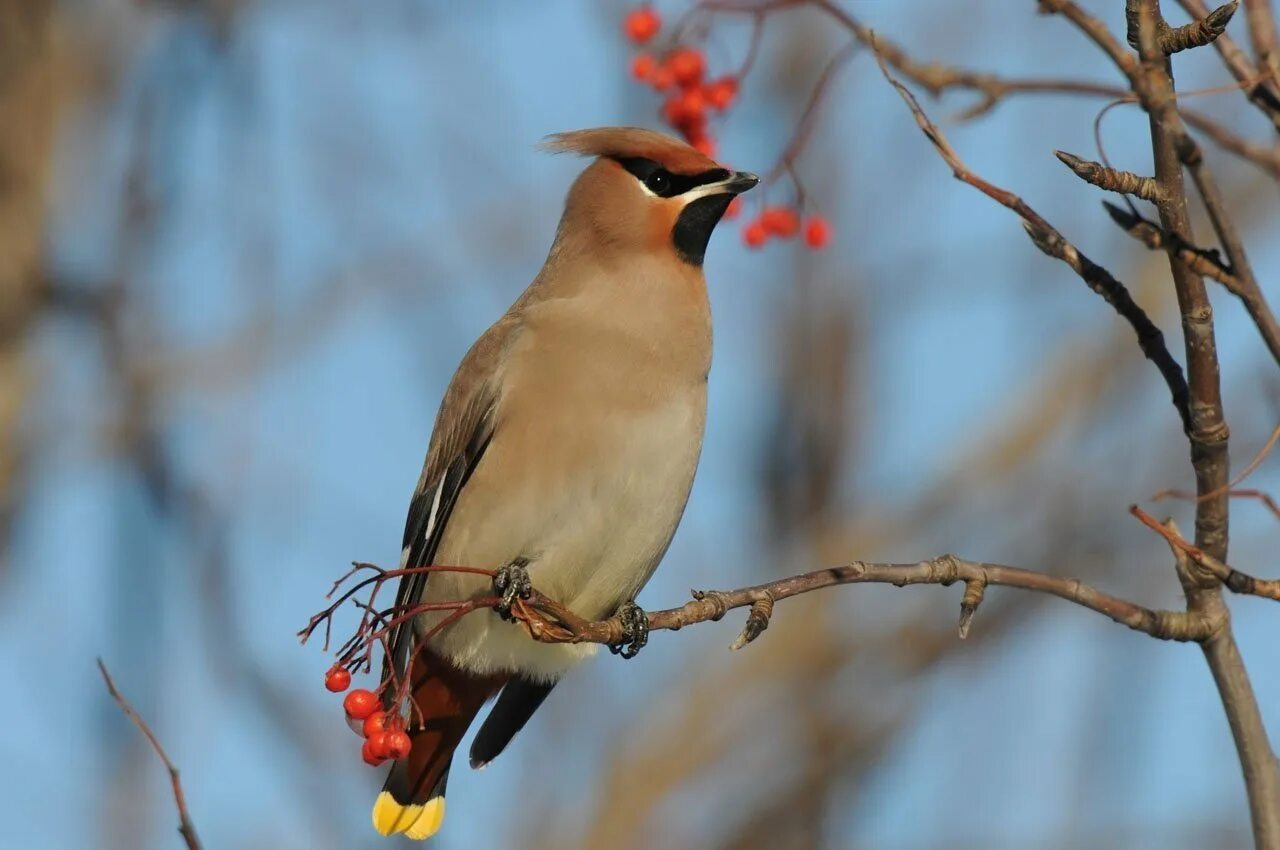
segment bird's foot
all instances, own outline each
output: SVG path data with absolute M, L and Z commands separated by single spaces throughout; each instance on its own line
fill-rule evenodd
M 528 561 L 523 558 L 519 558 L 497 570 L 493 580 L 494 592 L 502 599 L 494 608 L 502 620 L 513 621 L 512 609 L 517 599 L 528 599 L 532 594 L 532 583 L 527 569 Z
M 648 615 L 633 601 L 628 601 L 619 608 L 616 615 L 621 622 L 623 630 L 623 638 L 621 642 L 615 645 L 609 645 L 609 649 L 613 654 L 620 655 L 625 659 L 633 658 L 647 643 L 650 629 Z

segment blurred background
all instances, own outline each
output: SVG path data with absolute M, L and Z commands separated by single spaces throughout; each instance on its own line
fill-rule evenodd
M 578 161 L 534 151 L 547 132 L 609 124 L 658 125 L 656 96 L 630 82 L 621 2 L 430 2 L 424 0 L 6 0 L 0 4 L 0 546 L 0 668 L 9 671 L 0 710 L 0 847 L 178 848 L 168 777 L 104 690 L 93 663 L 100 654 L 181 769 L 192 816 L 207 848 L 377 848 L 367 813 L 383 773 L 367 768 L 322 677 L 330 659 L 294 637 L 351 559 L 392 564 L 440 395 L 464 350 L 538 271 Z M 1116 315 L 1065 267 L 1039 254 L 1010 214 L 952 178 L 864 51 L 838 76 L 796 168 L 837 235 L 825 253 L 782 244 L 750 252 L 733 222 L 713 238 L 706 265 L 717 328 L 706 448 L 686 517 L 663 567 L 639 599 L 646 609 L 682 604 L 690 588 L 739 586 L 852 559 L 906 561 L 948 552 L 1085 578 L 1151 606 L 1182 605 L 1166 546 L 1125 512 L 1161 488 L 1192 486 L 1186 445 L 1162 384 Z M 965 643 L 954 635 L 960 589 L 852 586 L 782 602 L 768 633 L 744 652 L 727 652 L 743 616 L 655 637 L 636 661 L 600 657 L 562 685 L 508 753 L 481 774 L 457 765 L 439 848 L 1237 848 L 1249 845 L 1244 789 L 1225 719 L 1198 649 L 1155 641 L 1060 601 L 993 588 Z M 1113 227 L 1091 189 L 1052 159 L 1055 147 L 1094 157 L 1091 123 L 1101 102 L 1050 95 L 1009 100 L 976 122 L 943 124 L 972 168 L 1021 195 L 1126 284 L 1182 350 L 1166 262 Z M 1035 15 L 1035 3 L 845 0 L 845 7 L 919 58 L 996 71 L 1118 82 L 1109 64 L 1064 21 Z M 717 128 L 723 160 L 762 173 L 778 159 L 825 63 L 848 39 L 816 10 L 772 16 L 740 104 Z M 1235 469 L 1244 466 L 1280 419 L 1280 379 L 1241 306 L 1214 289 Z M 1264 289 L 1280 274 L 1276 186 L 1247 164 L 1207 148 L 1242 226 Z M 1242 648 L 1273 737 L 1280 736 L 1280 620 L 1264 600 L 1230 599 Z M 1233 504 L 1232 562 L 1274 576 L 1280 522 L 1255 502 Z M 1120 167 L 1150 172 L 1145 117 L 1128 107 L 1106 117 L 1107 152 Z M 1269 126 L 1232 91 L 1195 105 L 1265 145 Z M 713 65 L 734 67 L 747 49 L 746 26 L 726 18 L 706 46 Z M 1230 82 L 1212 50 L 1178 59 L 1182 90 Z M 940 121 L 973 102 L 959 93 L 924 105 Z M 1249 483 L 1280 491 L 1280 460 L 1272 458 Z M 1121 32 L 1122 3 L 1083 3 Z M 1187 504 L 1147 505 L 1191 527 Z M 784 184 L 752 201 L 792 199 Z

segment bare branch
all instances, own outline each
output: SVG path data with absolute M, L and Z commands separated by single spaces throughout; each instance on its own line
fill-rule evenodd
M 1224 33 L 1214 41 L 1214 46 L 1233 77 L 1242 84 L 1249 99 L 1280 130 L 1280 98 L 1274 85 L 1275 79 L 1267 74 L 1260 74 L 1258 67 L 1252 62 L 1240 46 Z M 1181 6 L 1194 17 L 1202 18 L 1209 14 L 1207 6 L 1200 0 L 1179 0 Z
M 1212 278 L 1234 293 L 1238 290 L 1240 284 L 1220 258 L 1216 250 L 1178 244 L 1157 224 L 1136 213 L 1104 201 L 1103 205 L 1113 221 L 1129 234 L 1152 250 L 1164 250 L 1173 243 L 1181 258 L 1200 274 Z
M 169 774 L 174 798 L 180 820 L 179 831 L 183 838 L 188 850 L 201 850 L 201 845 L 186 805 L 185 797 L 178 770 L 169 758 L 155 734 L 118 689 L 103 660 L 98 657 L 97 664 L 109 693 L 121 709 L 146 738 L 152 748 L 161 760 Z
M 965 604 L 976 610 L 982 592 L 971 590 L 976 586 L 1004 586 L 1054 595 L 1106 616 L 1116 622 L 1162 640 L 1201 641 L 1210 636 L 1220 624 L 1199 615 L 1185 612 L 1150 609 L 1105 593 L 1074 578 L 1051 576 L 1021 568 L 965 560 L 952 555 L 946 555 L 916 563 L 881 563 L 853 562 L 732 591 L 696 591 L 694 600 L 680 607 L 648 613 L 651 630 L 677 630 L 696 623 L 719 620 L 732 609 L 756 605 L 765 598 L 774 601 L 836 585 L 867 583 L 891 584 L 898 587 L 919 584 L 950 585 L 957 582 L 966 582 Z M 529 609 L 552 618 L 548 624 L 524 611 L 521 615 L 534 638 L 545 642 L 596 643 L 615 645 L 624 640 L 622 623 L 616 619 L 586 622 L 564 607 L 536 591 L 526 603 Z
M 894 86 L 914 116 L 917 124 L 951 168 L 953 175 L 1019 215 L 1033 243 L 1045 253 L 1063 261 L 1131 325 L 1144 355 L 1156 365 L 1169 389 L 1172 401 L 1186 429 L 1190 427 L 1187 385 L 1181 369 L 1166 347 L 1162 332 L 1133 300 L 1127 289 L 1106 270 L 1085 256 L 1055 228 L 1018 196 L 988 182 L 968 169 L 940 130 L 925 114 L 912 93 L 891 75 L 877 49 L 876 55 L 886 79 Z
M 1178 143 L 1179 158 L 1189 171 L 1214 229 L 1231 265 L 1235 286 L 1227 287 L 1241 300 L 1273 358 L 1280 365 L 1280 325 L 1258 283 L 1237 228 L 1227 209 L 1227 205 L 1199 147 L 1189 135 L 1183 134 Z
M 1280 424 L 1272 432 L 1254 458 L 1222 489 L 1226 492 L 1230 493 L 1251 474 L 1259 467 L 1280 439 Z M 1179 498 L 1194 498 L 1198 501 L 1205 498 L 1213 498 L 1222 494 L 1217 491 L 1213 491 L 1198 498 L 1191 494 L 1186 494 L 1182 491 L 1167 489 L 1155 493 L 1151 498 L 1154 502 L 1168 497 Z
M 1127 195 L 1134 195 L 1145 200 L 1154 202 L 1160 200 L 1160 186 L 1154 178 L 1146 177 L 1130 172 L 1108 167 L 1100 163 L 1086 160 L 1064 151 L 1058 150 L 1054 155 L 1083 180 L 1105 190 Z
M 1172 546 L 1184 553 L 1207 574 L 1226 585 L 1234 594 L 1253 595 L 1280 601 L 1280 580 L 1259 579 L 1235 569 L 1188 542 L 1174 530 L 1159 522 L 1137 505 L 1130 505 L 1130 513 L 1145 525 L 1160 534 Z
M 1159 48 L 1163 54 L 1168 55 L 1209 44 L 1222 35 L 1239 5 L 1239 0 L 1231 1 L 1201 16 L 1197 20 L 1185 25 L 1174 28 L 1161 19 L 1158 23 L 1156 35 Z M 1135 5 L 1129 5 L 1126 11 L 1127 23 L 1127 38 L 1130 45 L 1136 49 L 1139 47 L 1139 34 L 1138 17 Z

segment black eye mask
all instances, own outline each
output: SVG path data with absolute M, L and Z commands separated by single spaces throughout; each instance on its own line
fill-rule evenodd
M 640 157 L 618 158 L 617 160 L 624 168 L 643 183 L 655 195 L 665 198 L 675 197 L 700 186 L 728 179 L 732 175 L 729 171 L 720 168 L 710 169 L 695 175 L 687 175 L 675 174 L 666 170 L 656 161 Z

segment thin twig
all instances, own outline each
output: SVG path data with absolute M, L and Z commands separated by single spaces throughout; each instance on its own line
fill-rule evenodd
M 178 770 L 168 756 L 155 734 L 118 689 L 103 660 L 98 657 L 97 664 L 109 693 L 124 713 L 142 733 L 169 773 L 174 798 L 180 821 L 179 831 L 183 838 L 188 850 L 201 850 L 201 844 L 188 811 Z
M 1214 41 L 1214 46 L 1233 77 L 1244 85 L 1244 90 L 1249 100 L 1280 130 L 1280 97 L 1269 74 L 1260 74 L 1259 69 L 1249 58 L 1243 49 L 1229 36 L 1224 33 Z M 1202 18 L 1209 13 L 1208 7 L 1200 0 L 1179 0 L 1181 6 L 1194 17 Z
M 1239 0 L 1231 1 L 1199 17 L 1194 22 L 1174 28 L 1169 25 L 1162 19 L 1157 22 L 1156 38 L 1159 49 L 1165 56 L 1210 44 L 1222 35 L 1239 5 Z M 1130 5 L 1127 9 L 1127 40 L 1136 50 L 1139 45 L 1139 25 L 1136 7 Z
M 1016 194 L 991 184 L 968 169 L 940 130 L 927 116 L 912 93 L 890 73 L 874 42 L 873 49 L 885 77 L 898 92 L 914 116 L 917 124 L 952 170 L 953 175 L 1019 215 L 1032 241 L 1045 253 L 1066 263 L 1134 329 L 1142 353 L 1157 366 L 1169 390 L 1172 401 L 1186 429 L 1190 427 L 1187 385 L 1181 369 L 1166 347 L 1162 332 L 1133 300 L 1127 289 L 1104 268 L 1092 261 Z
M 1179 244 L 1157 224 L 1131 210 L 1126 210 L 1104 201 L 1103 205 L 1114 222 L 1129 234 L 1152 250 L 1166 250 L 1170 244 L 1175 245 L 1180 257 L 1198 273 L 1211 278 L 1220 283 L 1231 292 L 1236 293 L 1241 285 L 1215 250 Z
M 1167 498 L 1193 498 L 1199 501 L 1209 498 L 1215 498 L 1225 492 L 1230 493 L 1261 465 L 1280 439 L 1280 425 L 1277 425 L 1263 445 L 1250 462 L 1220 491 L 1212 491 L 1198 498 L 1191 494 L 1182 495 L 1187 491 L 1169 489 L 1161 490 L 1150 497 L 1154 502 Z
M 1160 200 L 1160 188 L 1155 178 L 1142 176 L 1135 173 L 1105 166 L 1103 164 L 1086 160 L 1065 151 L 1054 151 L 1056 157 L 1079 177 L 1089 183 L 1105 190 L 1127 195 L 1135 195 L 1145 200 L 1155 202 Z
M 1131 514 L 1144 524 L 1164 537 L 1169 544 L 1178 548 L 1186 554 L 1197 564 L 1235 593 L 1245 595 L 1253 595 L 1274 600 L 1280 601 L 1280 580 L 1268 579 L 1259 579 L 1236 569 L 1205 552 L 1200 548 L 1190 543 L 1136 505 L 1131 505 L 1129 509 Z

